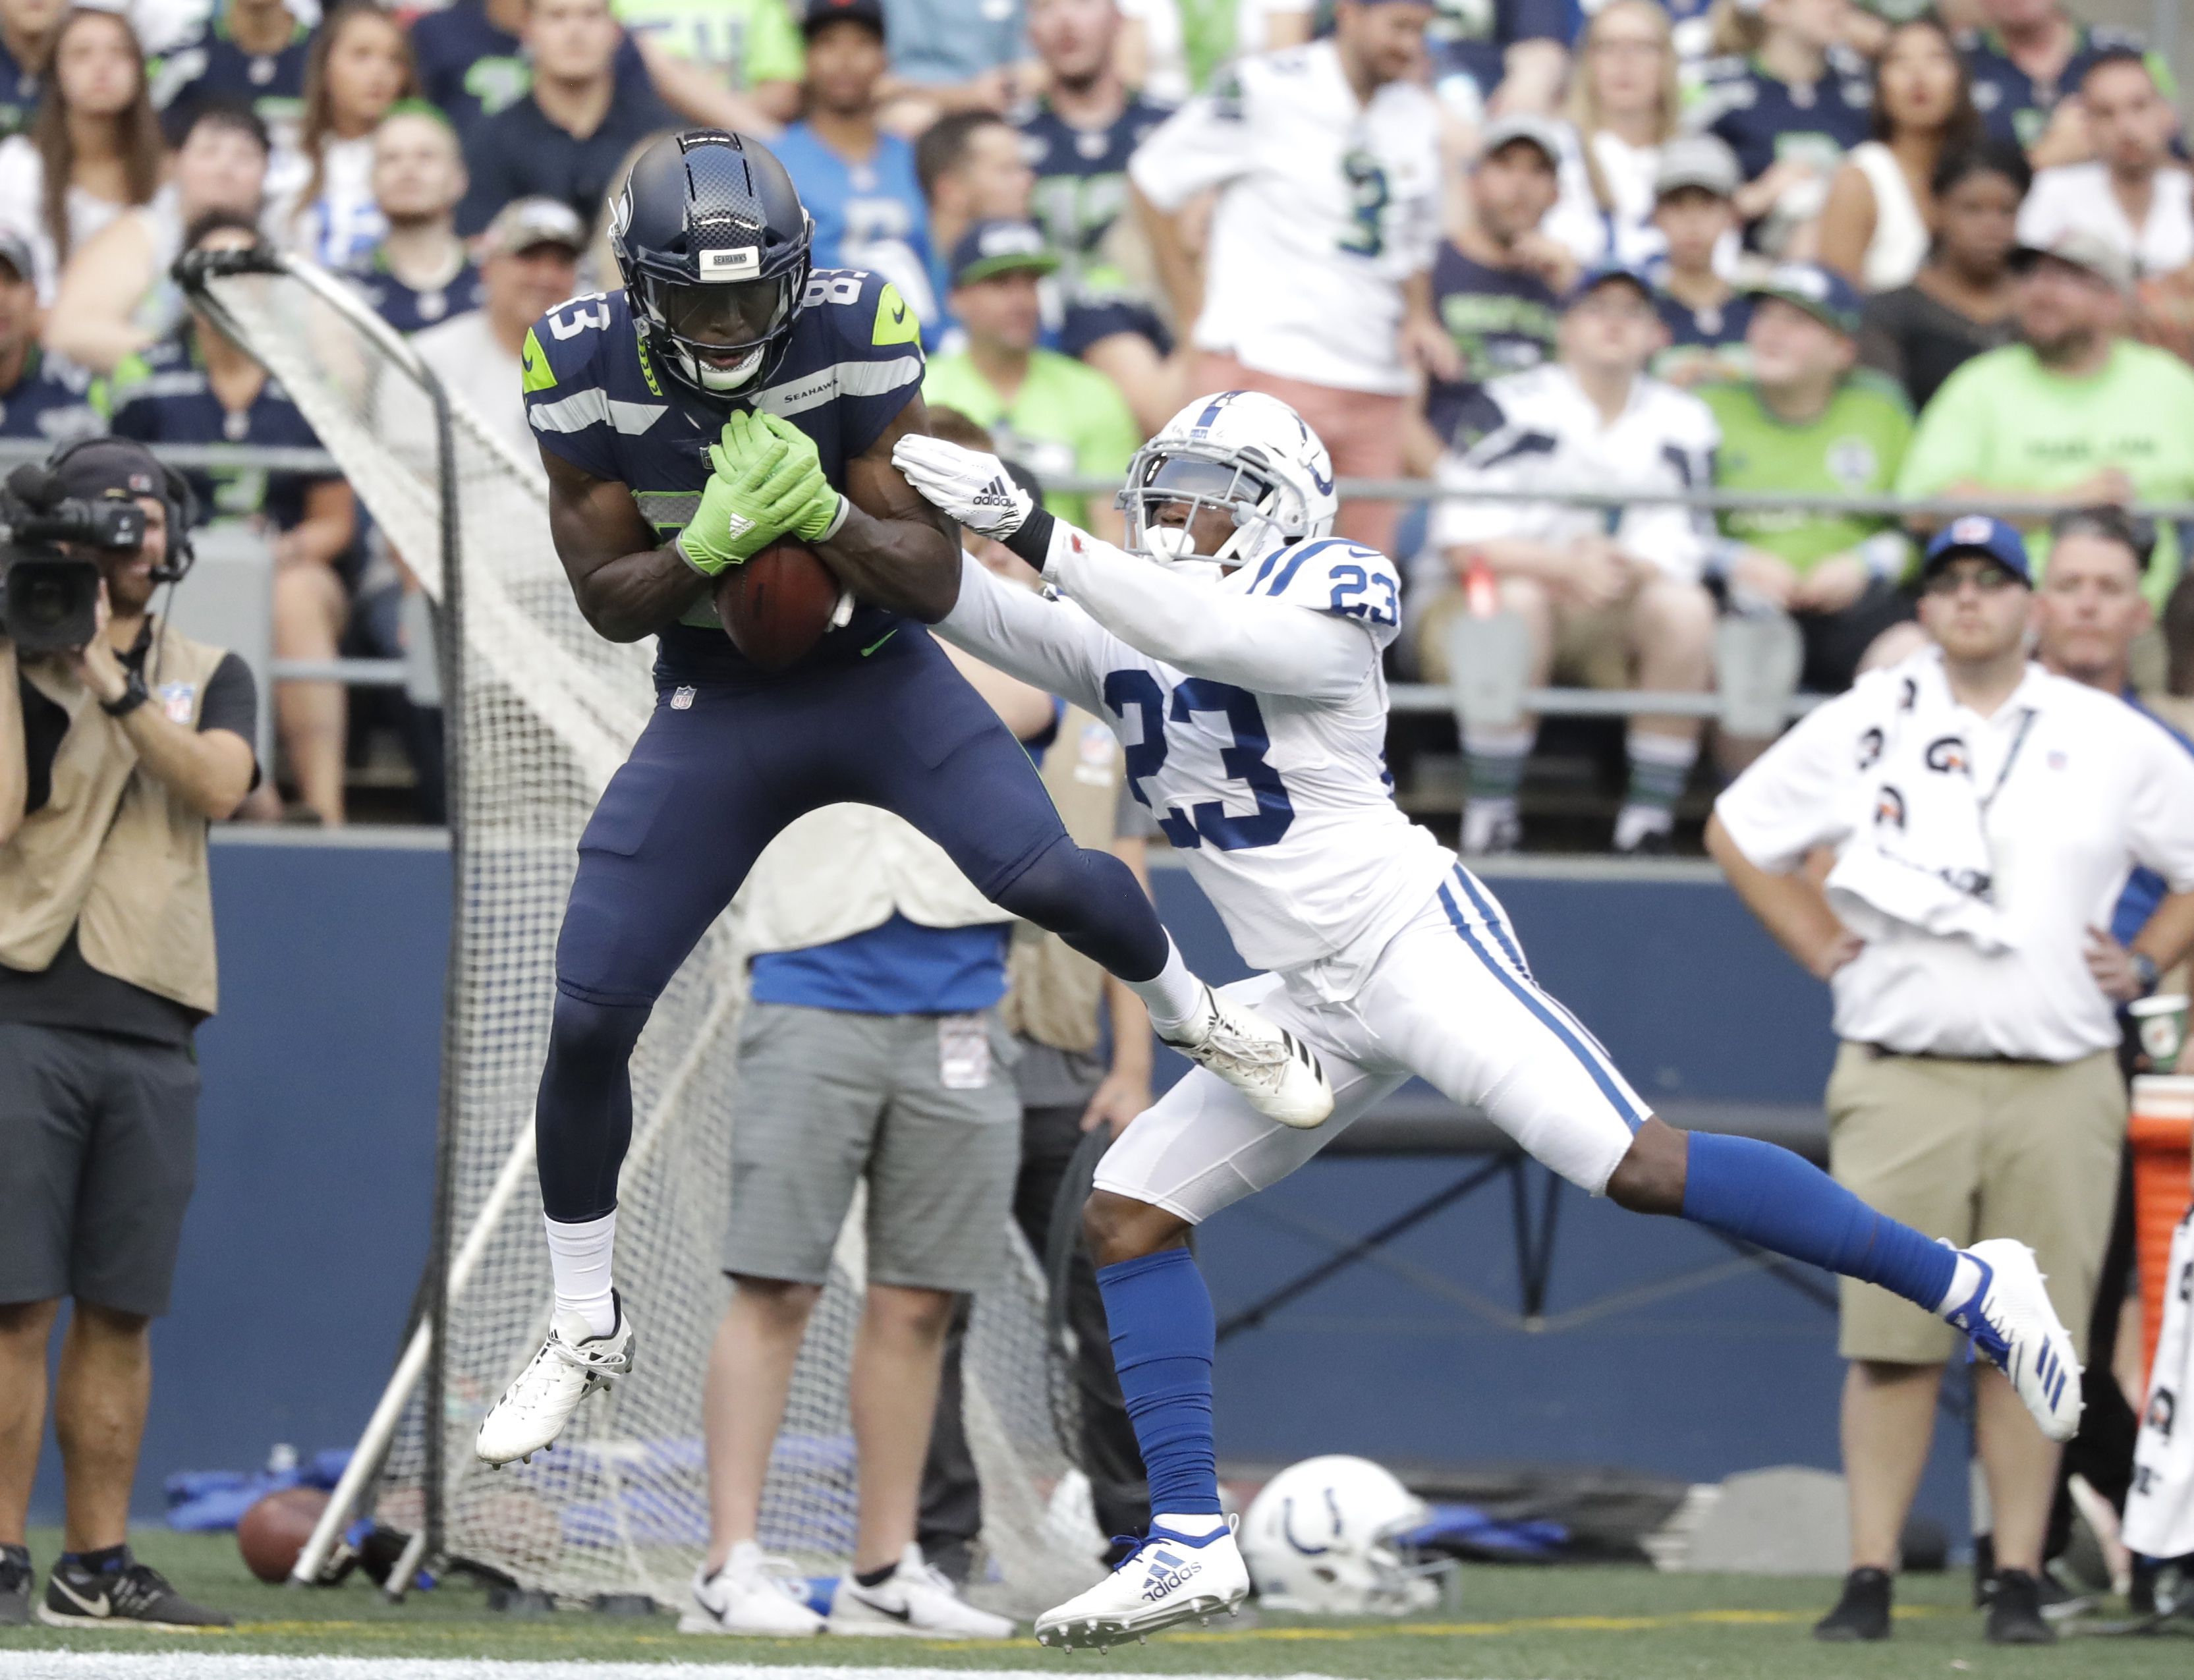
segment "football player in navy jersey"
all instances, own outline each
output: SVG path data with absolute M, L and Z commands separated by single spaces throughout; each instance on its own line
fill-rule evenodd
M 704 129 L 664 138 L 643 153 L 612 209 L 611 243 L 625 289 L 577 298 L 542 318 L 521 347 L 525 400 L 550 485 L 551 530 L 583 613 L 612 640 L 657 636 L 658 708 L 589 823 L 559 943 L 554 1019 L 535 1121 L 556 1303 L 545 1345 L 483 1421 L 475 1449 L 490 1464 L 520 1459 L 550 1443 L 589 1390 L 630 1370 L 632 1328 L 610 1285 L 617 1176 L 632 1126 L 628 1060 L 656 999 L 775 834 L 808 809 L 851 800 L 892 810 L 934 840 L 991 900 L 1101 963 L 1142 996 L 1161 1035 L 1284 1124 L 1316 1126 L 1331 1111 L 1331 1088 L 1307 1051 L 1191 976 L 1130 871 L 1115 857 L 1072 843 L 1024 749 L 940 652 L 925 628 L 951 609 L 961 583 L 958 536 L 891 463 L 898 440 L 925 431 L 919 323 L 890 284 L 862 271 L 812 269 L 808 217 L 782 164 L 752 138 Z M 800 662 L 772 675 L 743 658 L 718 622 L 710 593 L 725 572 L 786 536 L 807 544 L 846 591 L 837 623 Z

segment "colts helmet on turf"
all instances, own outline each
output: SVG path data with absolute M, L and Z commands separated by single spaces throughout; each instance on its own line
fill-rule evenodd
M 1428 1521 L 1428 1508 L 1385 1468 L 1365 1459 L 1338 1454 L 1317 1457 L 1294 1465 L 1267 1482 L 1252 1502 L 1240 1530 L 1238 1545 L 1263 1605 L 1305 1614 L 1404 1615 L 1428 1609 L 1439 1602 L 1434 1576 L 1452 1567 L 1445 1562 L 1423 1562 L 1409 1554 L 1404 1537 Z
M 754 139 L 720 129 L 694 129 L 665 138 L 648 148 L 635 163 L 612 208 L 610 241 L 645 352 L 671 376 L 703 396 L 725 398 L 763 383 L 783 353 L 807 284 L 813 224 L 787 172 L 774 156 Z
M 1236 567 L 1283 543 L 1329 534 L 1338 507 L 1332 464 L 1325 446 L 1290 406 L 1269 394 L 1232 390 L 1198 398 L 1182 409 L 1137 451 L 1117 504 L 1126 514 L 1127 548 L 1164 560 L 1217 562 Z M 1187 504 L 1192 520 L 1198 507 L 1228 508 L 1237 528 L 1214 555 L 1190 553 L 1185 529 L 1158 525 L 1156 511 L 1167 504 Z

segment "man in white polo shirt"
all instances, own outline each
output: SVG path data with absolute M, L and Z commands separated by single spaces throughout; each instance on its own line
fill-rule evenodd
M 1877 1207 L 1953 1243 L 2007 1236 L 2033 1246 L 2055 1308 L 2082 1350 L 2114 1199 L 2127 1100 L 2116 1069 L 2115 1004 L 2089 966 L 2091 939 L 2136 864 L 2157 870 L 2168 891 L 2133 949 L 2167 969 L 2194 945 L 2194 762 L 2156 722 L 2119 700 L 2028 661 L 2030 572 L 2022 539 L 2002 521 L 1971 516 L 1953 521 L 1927 552 L 1920 613 L 1933 645 L 1818 708 L 1768 751 L 1719 800 L 1707 843 L 1741 897 L 1787 951 L 1833 985 L 1840 1052 L 1827 1095 L 1834 1175 Z M 1853 1568 L 1839 1605 L 1815 1630 L 1823 1639 L 1886 1638 L 1898 1535 L 1927 1457 L 1938 1382 L 1953 1340 L 1876 1289 L 1847 1285 L 1842 1294 L 1843 1439 L 1852 1509 Z M 1999 1585 L 1987 1620 L 1992 1642 L 2048 1643 L 2036 1581 L 2058 1457 L 1999 1377 L 1976 1372 L 1979 1447 L 1995 1518 Z M 1819 885 L 1805 864 L 1818 851 L 1836 860 Z
M 1332 37 L 1242 60 L 1153 132 L 1135 152 L 1128 169 L 1176 322 L 1203 356 L 1191 382 L 1197 389 L 1260 389 L 1291 404 L 1326 445 L 1340 477 L 1393 478 L 1400 474 L 1403 405 L 1419 364 L 1447 379 L 1459 376 L 1459 357 L 1433 311 L 1430 271 L 1439 231 L 1439 107 L 1415 78 L 1433 7 L 1424 0 L 1339 0 Z M 1394 519 L 1391 502 L 1343 502 L 1335 533 L 1384 552 Z M 1194 198 L 1219 188 L 1202 267 L 1192 253 L 1183 213 Z

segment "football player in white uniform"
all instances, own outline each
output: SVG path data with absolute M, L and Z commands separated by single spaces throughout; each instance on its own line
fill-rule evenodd
M 912 485 L 962 525 L 1002 541 L 1044 575 L 1044 595 L 1015 588 L 970 560 L 940 635 L 989 662 L 1113 721 L 1136 796 L 1152 806 L 1247 960 L 1271 972 L 1234 988 L 1321 1059 L 1336 1096 L 1332 1120 L 1316 1131 L 1274 1125 L 1216 1077 L 1192 1071 L 1127 1129 L 1101 1161 L 1084 1221 L 1097 1258 L 1119 1376 L 1149 1474 L 1153 1524 L 1142 1547 L 1105 1581 L 1037 1620 L 1045 1643 L 1106 1645 L 1238 1603 L 1249 1580 L 1218 1499 L 1211 1425 L 1212 1303 L 1185 1243 L 1191 1226 L 1287 1174 L 1412 1074 L 1485 1115 L 1540 1160 L 1584 1189 L 1636 1211 L 1681 1215 L 1781 1253 L 1881 1285 L 1947 1318 L 2009 1376 L 2046 1433 L 2065 1439 L 2080 1412 L 2079 1368 L 2025 1245 L 1992 1240 L 1958 1252 L 1875 1213 L 1798 1155 L 1755 1139 L 1679 1131 L 1653 1115 L 1587 1029 L 1536 983 L 1503 910 L 1482 883 L 1393 805 L 1382 760 L 1386 698 L 1380 654 L 1399 629 L 1398 574 L 1387 556 L 1326 536 L 1335 505 L 1327 451 L 1294 410 L 1268 395 L 1230 391 L 1192 403 L 1137 454 L 1123 498 L 1132 553 L 1100 542 L 1037 507 L 993 457 L 922 436 L 901 439 L 893 458 Z

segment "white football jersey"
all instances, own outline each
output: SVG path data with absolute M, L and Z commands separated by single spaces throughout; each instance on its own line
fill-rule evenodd
M 1439 110 L 1431 93 L 1412 82 L 1387 83 L 1360 103 L 1330 40 L 1248 58 L 1221 72 L 1211 91 L 1192 100 L 1147 137 L 1129 163 L 1130 180 L 1160 209 L 1176 210 L 1204 190 L 1220 188 L 1208 239 L 1203 309 L 1192 334 L 1198 347 L 1232 353 L 1250 368 L 1328 387 L 1399 394 L 1412 385 L 1399 350 L 1403 280 L 1430 267 L 1439 234 Z
M 1249 691 L 1226 682 L 1190 677 L 1124 643 L 1068 599 L 1055 599 L 1042 613 L 1042 680 L 1111 725 L 1124 746 L 1127 777 L 1221 916 L 1241 957 L 1257 968 L 1284 972 L 1320 964 L 1309 983 L 1325 995 L 1347 995 L 1364 966 L 1426 903 L 1455 857 L 1396 806 L 1383 755 L 1388 696 L 1376 657 L 1358 691 L 1340 703 Z M 1382 649 L 1399 631 L 1399 574 L 1387 557 L 1338 538 L 1313 538 L 1279 548 L 1211 584 L 1210 611 L 1223 614 L 1229 599 L 1255 594 L 1360 621 Z M 952 637 L 984 657 L 979 640 Z

